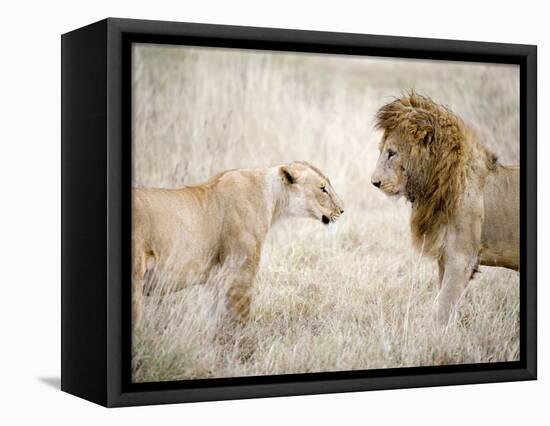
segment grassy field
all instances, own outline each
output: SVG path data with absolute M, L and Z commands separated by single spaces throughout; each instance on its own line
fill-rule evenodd
M 329 233 L 320 223 L 295 218 L 273 228 L 265 245 L 260 271 L 254 284 L 251 323 L 241 330 L 235 343 L 221 343 L 215 336 L 223 320 L 223 274 L 210 278 L 208 285 L 196 285 L 162 298 L 147 297 L 143 320 L 134 332 L 133 381 L 153 381 L 203 378 L 519 360 L 519 274 L 501 268 L 482 268 L 468 288 L 455 320 L 444 331 L 431 324 L 432 306 L 438 290 L 436 264 L 412 249 L 408 224 L 410 208 L 403 200 L 391 200 L 370 184 L 370 175 L 376 162 L 379 133 L 373 129 L 374 112 L 384 103 L 412 88 L 449 106 L 469 124 L 506 165 L 519 163 L 519 68 L 511 66 L 418 61 L 152 46 L 134 47 L 133 82 L 133 182 L 135 187 L 171 187 L 198 183 L 227 168 L 260 167 L 298 160 L 308 160 L 326 173 L 347 206 L 336 233 Z M 239 343 L 244 341 L 256 348 L 250 357 L 242 359 Z

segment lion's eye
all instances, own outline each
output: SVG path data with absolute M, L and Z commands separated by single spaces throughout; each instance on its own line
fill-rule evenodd
M 327 193 L 326 187 L 324 186 L 323 186 L 320 188 L 322 192 Z
M 388 159 L 390 159 L 396 155 L 396 153 L 394 151 L 390 150 L 388 150 Z

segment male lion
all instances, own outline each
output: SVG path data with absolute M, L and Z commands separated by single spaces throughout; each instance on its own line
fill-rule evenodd
M 438 261 L 440 292 L 437 299 L 436 316 L 439 322 L 446 324 L 456 304 L 479 265 L 500 266 L 519 271 L 519 168 L 500 166 L 495 155 L 482 145 L 473 132 L 451 111 L 428 98 L 414 93 L 380 107 L 376 117 L 376 127 L 384 132 L 380 145 L 380 154 L 376 168 L 372 176 L 372 183 L 388 195 L 403 196 L 412 203 L 411 228 L 415 246 Z
M 191 277 L 206 277 L 216 267 L 228 269 L 226 305 L 232 318 L 238 322 L 245 323 L 249 317 L 250 303 L 249 292 L 258 268 L 263 243 L 269 230 L 276 222 L 289 217 L 303 217 L 316 219 L 326 225 L 337 220 L 343 212 L 343 204 L 331 185 L 330 181 L 320 170 L 306 162 L 294 162 L 289 164 L 266 168 L 230 170 L 220 173 L 201 185 L 184 187 L 177 189 L 134 189 L 132 193 L 133 212 L 132 221 L 133 230 L 132 239 L 132 315 L 134 327 L 138 324 L 141 316 L 144 293 L 148 292 L 155 283 L 145 283 L 146 273 L 152 269 L 166 267 L 167 263 L 178 265 L 169 272 L 175 276 L 176 285 L 168 291 L 180 290 Z

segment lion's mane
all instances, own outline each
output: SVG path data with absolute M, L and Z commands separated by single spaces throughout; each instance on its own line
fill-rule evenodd
M 412 204 L 411 228 L 414 242 L 425 252 L 437 257 L 440 252 L 446 227 L 454 218 L 456 208 L 471 185 L 481 188 L 488 173 L 496 168 L 497 157 L 480 143 L 473 132 L 449 109 L 436 103 L 429 98 L 412 92 L 381 107 L 376 116 L 376 127 L 384 132 L 384 140 L 397 131 L 400 148 L 406 153 L 408 161 L 405 171 L 407 177 L 406 196 Z

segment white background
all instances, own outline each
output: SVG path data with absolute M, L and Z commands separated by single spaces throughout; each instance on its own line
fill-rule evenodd
M 108 410 L 59 391 L 60 351 L 60 34 L 109 16 L 379 34 L 539 44 L 539 195 L 550 182 L 550 168 L 542 165 L 550 160 L 548 122 L 550 114 L 547 78 L 550 74 L 548 47 L 550 31 L 545 2 L 525 1 L 487 3 L 480 1 L 461 0 L 452 2 L 419 0 L 355 2 L 339 0 L 330 2 L 210 0 L 182 1 L 112 1 L 95 0 L 65 2 L 43 1 L 4 1 L 1 6 L 0 95 L 0 160 L 1 214 L 0 253 L 2 261 L 0 312 L 0 424 L 31 424 L 35 422 L 65 424 L 160 424 L 165 421 L 183 424 L 354 424 L 358 422 L 372 424 L 474 425 L 479 424 L 549 424 L 550 381 L 547 364 L 549 347 L 548 270 L 545 264 L 550 227 L 543 220 L 549 216 L 550 198 L 539 196 L 539 381 L 531 382 L 252 400 L 116 409 Z

